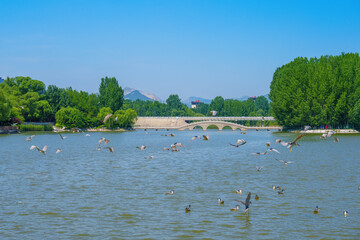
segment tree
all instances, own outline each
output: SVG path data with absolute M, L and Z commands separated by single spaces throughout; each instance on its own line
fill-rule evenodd
M 182 105 L 181 100 L 177 94 L 172 94 L 167 98 L 166 102 L 169 108 L 172 109 L 180 110 L 182 109 Z
M 68 107 L 66 108 L 62 108 L 55 114 L 56 124 L 59 127 L 65 126 L 69 128 L 77 127 L 80 128 L 86 127 L 87 125 L 85 117 L 85 114 L 83 113 L 79 110 L 75 108 Z
M 114 116 L 111 117 L 107 119 L 107 121 L 105 123 L 103 122 L 105 117 L 109 114 L 113 114 L 113 110 L 112 112 L 111 108 L 107 107 L 104 107 L 100 109 L 98 114 L 97 116 L 98 120 L 106 126 L 106 127 L 111 128 L 113 127 L 114 121 Z
M 220 97 L 222 96 L 218 96 L 214 98 L 211 102 L 209 108 L 210 111 L 216 111 L 218 116 L 223 116 L 223 110 L 225 102 L 224 98 Z
M 10 120 L 10 112 L 11 108 L 10 103 L 6 97 L 3 91 L 0 88 L 0 123 L 2 123 L 6 122 Z
M 122 88 L 119 85 L 115 77 L 109 78 L 110 77 L 106 77 L 101 79 L 101 82 L 99 88 L 99 96 L 100 106 L 103 107 L 109 107 L 114 111 L 119 110 L 121 107 L 123 103 L 123 98 L 124 92 Z

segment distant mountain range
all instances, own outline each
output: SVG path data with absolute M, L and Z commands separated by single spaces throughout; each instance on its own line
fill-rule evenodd
M 127 87 L 125 87 L 124 90 L 124 99 L 128 99 L 132 101 L 134 101 L 138 99 L 140 100 L 147 101 L 147 100 L 152 101 L 157 101 L 161 102 L 161 99 L 154 94 L 145 92 L 131 88 Z

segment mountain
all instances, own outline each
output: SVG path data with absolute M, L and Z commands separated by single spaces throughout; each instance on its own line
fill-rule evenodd
M 132 101 L 134 101 L 137 99 L 143 100 L 146 101 L 146 100 L 155 101 L 153 100 L 161 102 L 161 99 L 154 94 L 145 92 L 131 88 L 127 87 L 125 87 L 124 90 L 124 99 L 128 99 Z

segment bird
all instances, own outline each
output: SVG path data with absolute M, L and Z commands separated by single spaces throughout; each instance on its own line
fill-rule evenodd
M 175 145 L 171 145 L 171 151 L 174 152 L 178 152 L 179 150 Z
M 172 190 L 168 192 L 165 192 L 165 195 L 173 195 L 174 194 L 174 190 Z
M 191 210 L 191 205 L 189 205 L 185 208 L 185 212 L 190 212 Z
M 270 142 L 268 142 L 264 145 L 267 147 L 270 147 Z
M 220 198 L 218 198 L 218 203 L 220 204 L 224 204 L 224 200 L 223 200 Z
M 104 123 L 112 116 L 114 115 L 112 114 L 107 114 L 104 119 L 103 122 Z
M 266 155 L 267 153 L 267 151 L 263 152 L 249 153 L 252 155 Z
M 114 148 L 112 147 L 103 147 L 103 149 L 108 149 L 109 151 L 109 152 L 113 153 L 114 152 Z
M 34 139 L 35 135 L 33 135 L 26 137 L 25 141 L 26 140 L 27 141 L 31 141 L 33 137 Z
M 245 206 L 245 211 L 246 213 L 249 209 L 251 203 L 250 198 L 251 200 L 251 192 L 249 192 L 245 201 L 245 202 L 235 199 L 237 201 L 241 203 Z
M 292 163 L 294 163 L 292 161 L 288 161 L 282 160 L 276 158 L 277 161 L 284 163 L 284 166 L 287 166 L 287 164 Z
M 209 135 L 203 135 L 203 139 L 204 141 L 208 141 L 209 139 Z
M 230 143 L 230 145 L 235 147 L 236 148 L 242 145 L 246 144 L 246 141 L 242 139 L 238 139 L 236 143 L 236 145 Z
M 145 157 L 143 158 L 147 159 L 152 159 L 156 158 L 152 155 L 153 156 Z
M 260 172 L 263 167 L 264 166 L 259 167 L 256 165 L 255 164 L 256 171 Z
M 45 155 L 46 155 L 47 147 L 47 145 L 44 146 L 43 149 L 41 149 L 38 147 L 34 145 L 33 144 L 30 148 L 30 150 L 37 149 L 37 150 Z
M 314 214 L 318 214 L 319 213 L 319 209 L 317 205 L 316 208 L 314 210 Z
M 327 133 L 326 135 L 325 133 L 320 136 L 321 139 L 325 139 L 325 141 L 327 137 Z
M 235 193 L 240 194 L 242 194 L 242 190 L 240 188 L 239 190 L 235 190 Z
M 266 151 L 271 152 L 273 151 L 279 154 L 281 153 L 276 149 L 272 148 L 270 148 Z
M 279 186 L 276 186 L 274 185 L 272 186 L 273 190 L 280 190 L 283 189 Z
M 62 141 L 63 140 L 67 138 L 66 136 L 62 136 L 60 133 L 59 135 Z
M 178 142 L 175 143 L 170 146 L 181 147 L 185 147 L 182 143 Z
M 101 142 L 104 142 L 105 145 L 109 143 L 111 141 L 103 137 L 99 139 L 101 140 L 98 141 L 98 146 L 102 145 L 101 144 Z
M 311 126 L 306 125 L 305 127 L 304 125 L 304 131 L 306 131 L 312 128 L 311 127 Z
M 336 137 L 334 137 L 334 142 L 339 142 L 339 139 Z
M 56 154 L 60 153 L 60 152 L 64 150 L 58 148 L 57 150 L 56 148 Z
M 246 134 L 246 132 L 240 132 L 240 134 Z
M 345 217 L 348 215 L 348 211 L 345 209 L 343 213 Z
M 236 205 L 235 208 L 230 208 L 230 211 L 238 211 L 240 207 L 239 205 Z
M 88 137 L 90 136 L 90 134 L 86 134 L 83 136 Z
M 282 140 L 280 139 L 276 139 L 275 142 L 277 144 L 282 142 Z
M 169 136 L 174 137 L 175 137 L 175 134 L 171 133 L 170 134 Z
M 164 146 L 163 151 L 166 151 L 171 150 L 169 148 L 165 147 Z
M 259 200 L 259 196 L 257 195 L 255 195 L 255 200 Z
M 136 146 L 137 149 L 141 150 L 145 150 L 146 148 L 146 146 L 144 145 L 139 146 L 141 147 Z
M 199 139 L 201 137 L 197 136 L 195 136 L 191 138 L 190 141 L 191 142 L 195 140 L 195 139 Z
M 281 191 L 278 191 L 278 194 L 284 194 L 285 189 L 281 189 Z
M 305 134 L 301 134 L 295 138 L 292 142 L 288 143 L 289 145 L 286 147 L 291 149 L 289 151 L 291 152 L 292 151 L 292 147 L 296 145 L 300 145 L 297 143 L 298 140 L 305 136 Z

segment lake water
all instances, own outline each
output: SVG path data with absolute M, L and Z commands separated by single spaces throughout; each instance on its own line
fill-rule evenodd
M 174 131 L 175 137 L 160 136 L 171 132 L 164 131 L 139 131 L 119 133 L 90 133 L 89 138 L 82 133 L 62 134 L 67 137 L 64 141 L 55 133 L 37 133 L 31 142 L 24 141 L 29 134 L 0 135 L 0 239 L 179 239 L 183 238 L 212 239 L 240 238 L 249 239 L 302 239 L 306 238 L 347 239 L 360 239 L 360 159 L 360 135 L 339 135 L 340 142 L 336 143 L 331 139 L 323 140 L 317 135 L 308 135 L 298 141 L 301 146 L 295 146 L 292 152 L 274 141 L 279 138 L 290 142 L 297 134 L 260 131 L 249 131 L 243 135 L 238 131 L 195 130 L 182 132 Z M 96 151 L 98 141 L 102 136 L 112 141 L 107 145 L 115 148 L 113 154 L 106 150 Z M 249 153 L 266 151 L 265 142 L 269 142 L 282 154 L 273 153 L 257 156 Z M 178 152 L 163 151 L 163 147 L 168 147 L 175 142 L 181 142 L 186 146 Z M 235 199 L 244 201 L 248 192 L 252 193 L 250 211 L 244 214 L 244 206 Z M 29 151 L 31 144 L 42 148 L 46 143 L 48 147 L 46 156 L 35 150 Z M 204 134 L 210 135 L 210 141 L 197 140 L 190 142 L 191 136 Z M 242 138 L 248 142 L 236 149 L 228 144 Z M 272 189 L 272 185 L 278 185 L 287 190 L 281 195 Z M 295 162 L 285 166 L 274 158 Z M 239 212 L 229 210 L 237 204 L 241 204 Z M 143 144 L 148 147 L 142 152 L 135 148 Z M 184 208 L 191 203 L 192 211 L 186 214 Z M 218 196 L 226 202 L 220 206 L 217 201 Z M 312 212 L 317 205 L 320 209 L 319 215 Z M 256 172 L 255 165 L 264 167 L 260 172 Z M 164 195 L 174 188 L 175 195 Z M 243 189 L 242 195 L 233 192 L 237 189 Z M 348 216 L 344 218 L 343 209 L 349 210 Z M 59 154 L 55 154 L 57 148 L 64 149 Z M 155 159 L 144 159 L 152 155 Z M 253 199 L 257 193 L 259 200 Z

